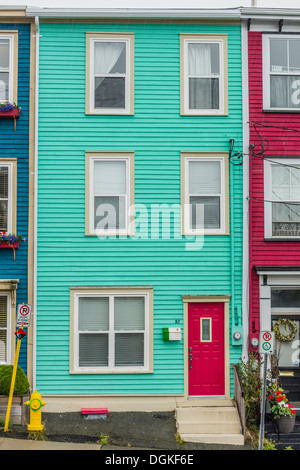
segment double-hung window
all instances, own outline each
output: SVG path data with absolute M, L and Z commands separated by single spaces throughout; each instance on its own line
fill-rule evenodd
M 17 101 L 17 68 L 18 60 L 17 56 L 18 52 L 18 36 L 17 32 L 4 32 L 0 31 L 0 103 L 8 101 L 12 103 Z
M 266 35 L 263 35 L 263 56 L 264 60 L 263 73 L 264 80 L 263 84 L 264 90 L 263 96 L 264 110 L 289 110 L 291 111 L 300 110 L 300 36 L 290 35 Z
M 134 203 L 134 157 L 132 153 L 111 153 L 87 153 L 86 160 L 86 176 L 87 199 L 86 204 L 87 208 L 86 235 L 127 235 L 132 234 L 134 227 L 133 215 L 130 213 Z
M 0 160 L 0 232 L 5 232 L 10 233 L 15 232 L 16 228 L 16 160 Z
M 74 373 L 87 372 L 95 373 L 116 372 L 149 372 L 152 367 L 152 288 L 99 288 L 79 290 L 75 288 L 71 290 L 71 318 L 72 330 L 71 340 L 73 355 L 71 359 L 71 369 Z
M 266 238 L 300 238 L 300 159 L 280 159 L 272 158 L 271 161 L 265 160 L 264 165 L 265 179 L 264 183 L 265 189 L 265 234 Z
M 182 155 L 182 202 L 184 206 L 183 214 L 184 234 L 188 235 L 207 234 L 223 234 L 228 233 L 228 175 L 227 160 L 225 154 L 193 153 L 186 153 Z
M 224 115 L 228 113 L 227 96 L 227 35 L 196 35 L 181 34 L 181 114 L 190 115 Z
M 133 34 L 102 33 L 87 33 L 86 37 L 87 41 L 86 86 L 86 114 L 133 114 L 133 93 L 134 79 L 133 74 L 134 62 L 134 38 Z

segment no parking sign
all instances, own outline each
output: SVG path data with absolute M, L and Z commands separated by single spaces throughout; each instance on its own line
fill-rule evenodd
M 18 304 L 17 317 L 17 325 L 24 327 L 28 327 L 30 323 L 31 313 L 31 308 L 32 308 L 30 304 L 24 304 Z
M 260 334 L 259 349 L 259 353 L 262 354 L 273 354 L 274 350 L 274 341 L 275 333 L 272 331 L 261 331 Z

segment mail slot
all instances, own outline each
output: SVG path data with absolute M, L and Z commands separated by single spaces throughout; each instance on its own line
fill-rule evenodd
M 279 371 L 279 376 L 284 377 L 294 377 L 294 371 Z
M 181 340 L 181 328 L 163 328 L 163 340 L 166 341 L 177 341 Z

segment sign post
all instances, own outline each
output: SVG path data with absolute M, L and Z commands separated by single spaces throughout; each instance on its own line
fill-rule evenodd
M 269 355 L 273 354 L 274 350 L 274 338 L 275 336 L 273 331 L 261 331 L 260 334 L 259 349 L 259 353 L 264 357 L 263 366 L 263 374 L 262 391 L 261 400 L 260 419 L 259 442 L 259 450 L 263 450 L 264 431 L 265 413 L 266 391 L 267 364 Z

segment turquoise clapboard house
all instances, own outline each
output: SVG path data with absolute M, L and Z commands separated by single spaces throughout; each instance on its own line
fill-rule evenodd
M 60 402 L 62 409 L 71 396 L 85 397 L 85 405 L 96 397 L 122 397 L 140 410 L 144 401 L 168 404 L 177 397 L 183 400 L 201 396 L 229 398 L 233 396 L 232 364 L 239 361 L 243 340 L 232 335 L 237 330 L 241 331 L 242 283 L 243 168 L 229 160 L 230 140 L 234 139 L 234 149 L 243 149 L 242 105 L 241 28 L 237 13 L 220 13 L 217 19 L 195 16 L 186 18 L 174 12 L 167 18 L 156 18 L 145 12 L 132 18 L 113 12 L 105 17 L 99 12 L 92 18 L 78 18 L 70 11 L 66 20 L 54 11 L 29 8 L 26 15 L 38 18 L 39 35 L 38 54 L 39 71 L 38 90 L 37 300 L 35 370 L 35 385 L 50 406 Z

